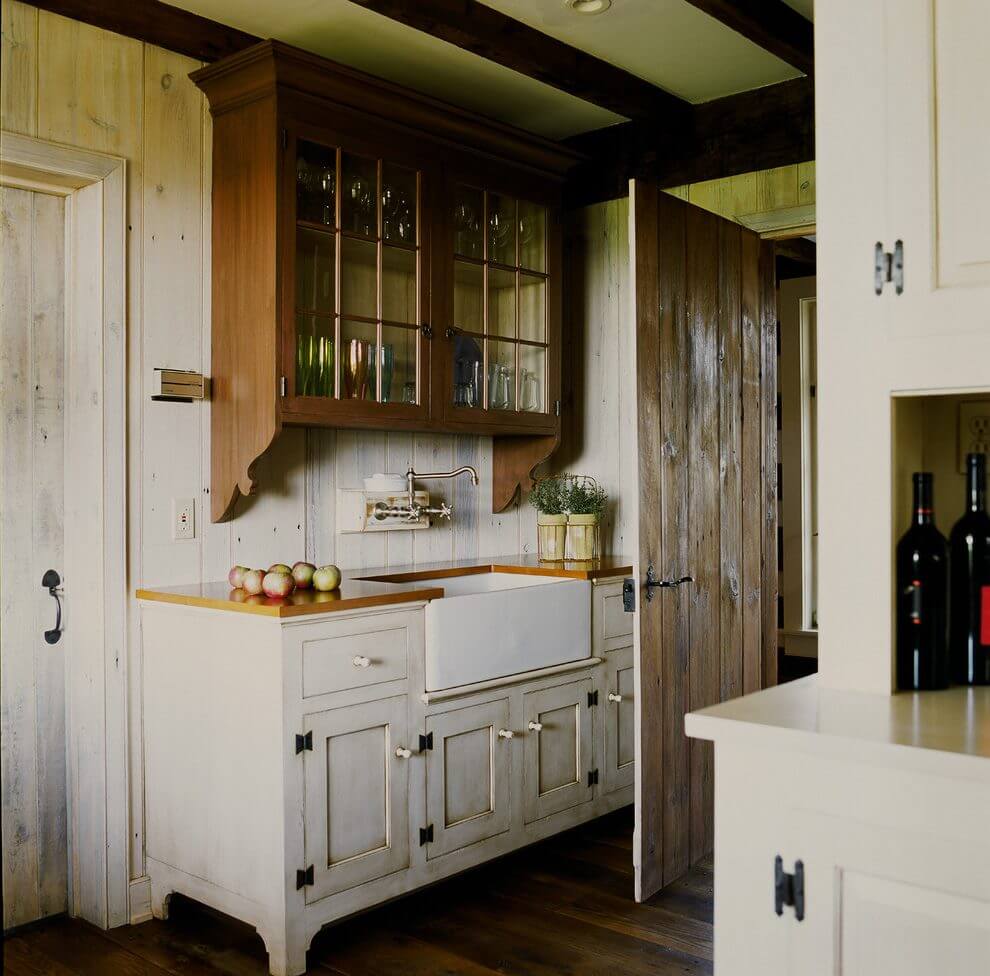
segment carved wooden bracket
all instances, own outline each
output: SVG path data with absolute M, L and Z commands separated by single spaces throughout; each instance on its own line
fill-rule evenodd
M 517 500 L 523 487 L 528 488 L 533 481 L 535 469 L 555 452 L 560 443 L 560 434 L 529 437 L 493 437 L 493 464 L 492 509 L 493 513 L 503 512 Z

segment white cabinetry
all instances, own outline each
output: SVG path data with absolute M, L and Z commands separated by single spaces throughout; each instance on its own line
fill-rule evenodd
M 622 584 L 609 582 L 590 587 L 592 658 L 432 694 L 425 691 L 425 603 L 286 619 L 143 600 L 148 867 L 154 915 L 167 916 L 168 898 L 177 891 L 255 925 L 265 941 L 275 976 L 303 973 L 308 942 L 322 926 L 631 803 L 631 763 L 626 760 L 629 721 L 605 698 L 611 689 L 631 686 L 631 653 L 620 632 L 632 625 L 620 619 L 605 625 L 600 614 Z
M 921 452 L 908 443 L 922 435 L 908 426 L 894 438 L 892 397 L 990 390 L 990 130 L 984 122 L 990 100 L 990 82 L 984 50 L 990 27 L 990 6 L 982 0 L 831 0 L 816 7 L 816 130 L 818 198 L 818 279 L 819 559 L 820 676 L 825 686 L 888 693 L 892 690 L 892 545 L 897 532 L 892 505 L 893 481 L 904 481 Z M 875 294 L 873 268 L 875 244 L 892 253 L 898 240 L 903 245 L 903 290 L 888 282 Z

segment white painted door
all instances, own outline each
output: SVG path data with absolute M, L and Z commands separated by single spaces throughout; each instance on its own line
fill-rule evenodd
M 407 699 L 400 696 L 318 713 L 305 717 L 305 730 L 312 733 L 312 752 L 304 752 L 305 804 L 305 841 L 307 866 L 313 865 L 313 883 L 305 889 L 308 903 L 409 866 L 408 806 L 409 794 L 409 763 L 415 752 L 408 739 Z
M 43 634 L 55 626 L 56 604 L 40 581 L 48 568 L 63 573 L 63 430 L 64 198 L 0 186 L 0 404 L 2 419 L 0 454 L 0 767 L 2 775 L 3 929 L 67 910 L 66 768 L 64 667 L 68 636 L 50 645 Z
M 886 132 L 887 220 L 885 247 L 889 250 L 899 238 L 904 245 L 904 290 L 899 296 L 890 285 L 884 291 L 891 350 L 892 388 L 903 390 L 978 387 L 990 385 L 990 145 L 990 127 L 986 123 L 990 94 L 990 74 L 986 69 L 986 45 L 990 30 L 990 5 L 984 0 L 884 0 L 884 49 L 886 53 L 886 116 L 874 121 Z
M 525 822 L 529 823 L 593 799 L 598 771 L 593 753 L 592 707 L 593 681 L 589 678 L 583 680 L 527 693 L 524 697 L 523 731 L 524 735 L 524 802 Z
M 505 698 L 429 716 L 426 721 L 427 736 L 432 736 L 432 744 L 426 758 L 427 795 L 427 814 L 433 833 L 427 849 L 428 858 L 433 858 L 505 832 L 510 826 L 510 756 L 512 741 L 499 736 L 499 730 L 509 730 L 509 700 Z

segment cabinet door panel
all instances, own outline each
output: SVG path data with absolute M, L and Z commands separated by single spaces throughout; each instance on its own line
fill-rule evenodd
M 632 652 L 630 648 L 610 654 L 606 669 L 607 683 L 605 698 L 603 704 L 605 753 L 603 763 L 604 786 L 606 793 L 633 784 L 635 751 L 634 738 L 635 706 L 634 701 L 634 669 Z M 611 700 L 610 695 L 620 697 L 619 701 Z
M 427 733 L 433 735 L 433 748 L 427 758 L 427 804 L 428 818 L 434 829 L 434 839 L 428 849 L 428 857 L 433 858 L 499 834 L 508 829 L 510 820 L 510 741 L 498 737 L 499 729 L 508 729 L 509 717 L 508 698 L 430 716 L 426 722 Z
M 592 716 L 587 696 L 593 691 L 592 679 L 585 680 L 528 693 L 524 697 L 525 754 L 524 759 L 524 797 L 525 819 L 528 823 L 593 799 L 593 786 L 589 784 L 589 774 L 595 770 L 593 751 Z M 537 731 L 529 728 L 531 722 L 542 727 Z
M 314 885 L 305 889 L 308 903 L 408 866 L 408 761 L 396 756 L 396 749 L 407 745 L 406 697 L 400 697 L 308 715 L 304 725 L 313 738 L 313 751 L 304 753 L 306 861 L 314 866 Z

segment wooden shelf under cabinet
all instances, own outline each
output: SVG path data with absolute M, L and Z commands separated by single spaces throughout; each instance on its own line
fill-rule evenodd
M 255 491 L 254 466 L 286 425 L 487 434 L 494 437 L 493 509 L 509 506 L 533 469 L 556 449 L 560 434 L 561 290 L 560 189 L 564 173 L 579 158 L 566 149 L 277 42 L 267 41 L 192 73 L 209 100 L 213 121 L 212 519 L 231 518 L 237 498 Z

